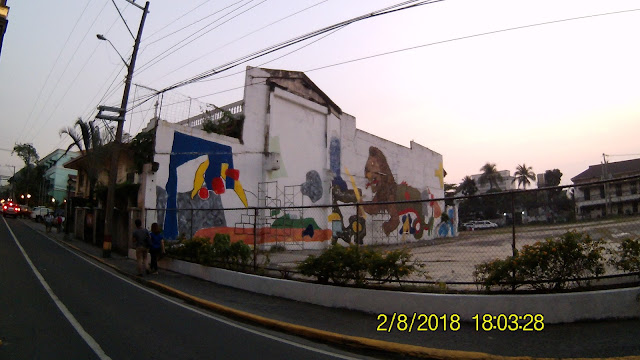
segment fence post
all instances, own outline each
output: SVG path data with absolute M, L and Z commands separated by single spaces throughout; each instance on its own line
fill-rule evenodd
M 355 242 L 359 247 L 360 243 L 360 221 L 360 217 L 359 213 L 360 213 L 359 203 L 357 201 L 356 203 L 356 224 L 357 222 L 356 229 L 356 237 Z M 349 226 L 352 226 L 350 223 Z
M 254 214 L 253 235 L 253 265 L 254 273 L 257 272 L 257 228 L 258 208 L 254 206 Z
M 511 201 L 512 223 L 512 256 L 515 257 L 517 252 L 516 247 L 516 229 L 515 206 L 515 192 L 511 191 Z M 515 293 L 516 288 L 515 279 L 515 268 L 512 272 L 512 276 L 513 280 L 512 289 Z

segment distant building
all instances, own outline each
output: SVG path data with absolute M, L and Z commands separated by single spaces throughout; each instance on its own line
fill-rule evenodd
M 6 4 L 6 0 L 0 0 L 0 53 L 1 53 L 4 34 L 8 25 L 8 18 L 9 8 Z
M 48 167 L 44 174 L 44 185 L 45 191 L 49 198 L 47 201 L 54 197 L 56 205 L 62 204 L 67 195 L 67 182 L 69 176 L 74 176 L 78 173 L 74 170 L 65 168 L 64 164 L 69 161 L 76 158 L 80 155 L 79 153 L 70 151 L 65 154 L 65 150 L 57 149 L 46 156 L 39 161 L 38 164 Z
M 629 160 L 588 166 L 589 168 L 571 179 L 575 186 L 576 215 L 579 219 L 604 217 L 608 214 L 622 215 L 627 214 L 638 214 L 638 203 L 640 202 L 639 183 L 637 179 L 606 184 L 586 185 L 591 182 L 601 181 L 605 179 L 615 179 L 640 175 L 640 159 Z
M 503 191 L 512 190 L 516 189 L 517 184 L 513 182 L 515 178 L 511 175 L 509 170 L 498 171 L 502 178 L 502 181 L 498 181 L 498 186 L 499 190 Z M 479 180 L 482 174 L 471 175 L 471 177 L 475 182 L 478 189 L 478 194 L 483 194 L 490 190 L 490 184 L 488 183 L 481 185 Z M 495 191 L 495 185 L 494 188 Z

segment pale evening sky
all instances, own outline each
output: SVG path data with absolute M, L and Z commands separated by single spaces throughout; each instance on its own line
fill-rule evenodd
M 164 105 L 192 97 L 193 101 L 165 107 L 162 111 L 176 122 L 209 103 L 221 106 L 241 99 L 246 65 L 303 71 L 344 111 L 356 117 L 358 128 L 406 146 L 415 141 L 443 155 L 448 183 L 459 183 L 464 176 L 478 173 L 484 162 L 496 163 L 499 170 L 513 170 L 524 162 L 538 173 L 557 168 L 563 172 L 563 184 L 570 184 L 570 178 L 602 160 L 602 153 L 611 154 L 610 162 L 640 157 L 640 108 L 640 45 L 640 3 L 635 0 L 446 0 L 354 23 L 321 39 L 317 37 L 241 65 L 204 82 L 186 86 L 165 94 Z M 0 58 L 0 149 L 11 149 L 15 143 L 33 143 L 42 158 L 56 148 L 66 148 L 71 140 L 59 136 L 59 130 L 72 125 L 76 118 L 93 119 L 97 104 L 119 105 L 125 71 L 120 57 L 108 43 L 95 38 L 103 33 L 126 59 L 130 56 L 133 40 L 110 0 L 9 1 L 9 21 Z M 179 1 L 151 0 L 133 82 L 158 90 L 261 49 L 341 21 L 395 4 L 401 0 L 304 0 L 296 1 L 274 0 Z M 153 115 L 154 99 L 128 112 L 125 130 L 134 136 Z M 142 11 L 123 0 L 114 0 L 135 35 Z M 9 175 L 23 165 L 19 157 L 0 150 L 0 175 Z M 428 44 L 432 45 L 317 70 L 325 66 L 369 56 Z M 150 91 L 134 86 L 129 105 Z M 203 28 L 185 47 L 183 40 Z

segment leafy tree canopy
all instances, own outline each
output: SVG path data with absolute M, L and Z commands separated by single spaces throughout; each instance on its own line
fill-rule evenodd
M 32 144 L 16 144 L 13 149 L 12 154 L 15 153 L 24 161 L 26 167 L 28 168 L 35 164 L 39 159 L 39 157 L 36 150 Z

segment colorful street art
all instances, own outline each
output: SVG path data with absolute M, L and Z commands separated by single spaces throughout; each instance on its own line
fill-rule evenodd
M 178 235 L 179 230 L 178 221 L 178 167 L 190 161 L 206 155 L 207 159 L 201 163 L 193 176 L 193 189 L 190 194 L 191 201 L 198 195 L 201 200 L 210 200 L 210 189 L 216 196 L 224 193 L 226 189 L 233 189 L 244 205 L 248 206 L 245 192 L 239 180 L 240 172 L 233 167 L 233 156 L 231 147 L 175 131 L 169 163 L 169 176 L 165 187 L 166 195 L 166 203 L 158 207 L 166 209 L 163 224 L 165 236 L 169 239 L 175 239 Z
M 373 146 L 369 148 L 369 157 L 365 165 L 364 174 L 367 180 L 366 188 L 371 187 L 373 195 L 372 205 L 363 206 L 365 212 L 372 215 L 385 211 L 390 215 L 390 219 L 383 223 L 383 231 L 387 236 L 397 229 L 402 222 L 401 233 L 409 233 L 413 235 L 416 240 L 422 238 L 424 230 L 424 218 L 421 203 L 387 204 L 384 202 L 391 202 L 415 200 L 421 200 L 420 192 L 404 182 L 397 184 L 393 176 L 385 155 L 377 148 Z
M 314 170 L 312 170 L 306 173 L 306 181 L 301 186 L 301 193 L 309 197 L 312 201 L 314 203 L 321 199 L 323 194 L 322 183 L 319 173 Z
M 347 225 L 345 226 L 341 209 L 338 203 L 356 203 L 361 201 L 361 191 L 356 185 L 355 180 L 346 167 L 345 170 L 350 179 L 352 189 L 348 189 L 347 182 L 341 178 L 341 155 L 340 140 L 333 136 L 330 141 L 330 168 L 333 176 L 331 188 L 332 196 L 332 212 L 328 217 L 328 221 L 331 225 L 332 233 L 332 244 L 336 244 L 339 239 L 349 243 L 363 244 L 366 233 L 366 223 L 365 218 L 366 214 L 360 208 L 359 214 L 349 216 Z

